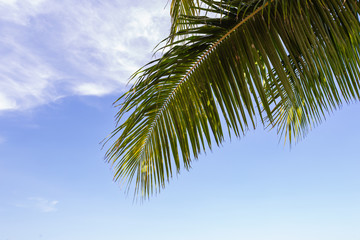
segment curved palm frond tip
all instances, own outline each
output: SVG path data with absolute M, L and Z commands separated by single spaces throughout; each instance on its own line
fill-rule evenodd
M 240 137 L 251 127 L 256 127 L 257 117 L 266 126 L 277 128 L 280 134 L 285 134 L 290 141 L 305 135 L 310 126 L 320 123 L 328 113 L 339 107 L 344 102 L 349 102 L 360 99 L 360 57 L 360 39 L 359 0 L 293 0 L 254 0 L 250 1 L 232 0 L 213 1 L 201 0 L 202 7 L 209 12 L 208 16 L 197 15 L 181 16 L 180 25 L 187 25 L 187 30 L 178 29 L 164 47 L 169 50 L 159 58 L 151 62 L 133 76 L 137 80 L 129 91 L 116 101 L 121 105 L 116 117 L 118 124 L 110 138 L 115 140 L 106 155 L 106 159 L 111 162 L 115 171 L 115 180 L 127 182 L 129 187 L 135 178 L 135 192 L 147 197 L 160 190 L 171 177 L 183 167 L 187 170 L 191 165 L 191 161 L 208 148 L 221 144 L 226 133 Z

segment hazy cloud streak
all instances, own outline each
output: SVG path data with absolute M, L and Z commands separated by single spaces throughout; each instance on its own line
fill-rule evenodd
M 33 202 L 32 208 L 33 207 L 41 211 L 42 212 L 48 213 L 49 212 L 53 212 L 57 211 L 56 205 L 59 203 L 57 200 L 50 201 L 42 198 L 29 198 L 29 200 Z
M 14 204 L 15 207 L 20 208 L 31 209 L 42 212 L 46 213 L 53 212 L 57 211 L 56 205 L 60 202 L 56 200 L 49 200 L 39 197 L 29 197 L 26 202 L 18 203 Z
M 153 47 L 168 34 L 169 28 L 168 9 L 164 9 L 167 1 L 159 2 L 139 1 L 135 3 L 128 1 L 116 1 L 106 0 L 102 1 L 66 0 L 60 2 L 55 0 L 0 0 L 0 51 L 2 55 L 0 62 L 0 110 L 21 110 L 56 101 L 57 99 L 73 95 L 88 95 L 101 96 L 122 91 L 130 75 L 150 59 Z

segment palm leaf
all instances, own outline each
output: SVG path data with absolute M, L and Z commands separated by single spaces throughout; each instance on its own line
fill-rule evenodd
M 180 30 L 184 30 L 188 27 L 188 21 L 184 20 L 183 16 L 197 16 L 199 11 L 195 10 L 200 7 L 200 1 L 198 0 L 172 0 L 171 3 L 170 9 L 171 21 L 172 21 L 171 26 L 171 34 L 172 38 L 171 39 L 176 36 L 176 32 Z
M 207 16 L 185 16 L 180 19 L 190 28 L 176 32 L 176 41 L 166 41 L 165 49 L 170 49 L 161 57 L 151 62 L 134 74 L 136 82 L 129 91 L 116 101 L 121 105 L 117 117 L 118 126 L 109 138 L 117 138 L 106 154 L 107 160 L 112 163 L 115 170 L 115 180 L 127 182 L 129 187 L 135 178 L 135 193 L 141 192 L 142 196 L 147 197 L 161 189 L 170 178 L 182 168 L 189 169 L 192 159 L 196 159 L 200 153 L 222 143 L 226 135 L 243 136 L 250 127 L 255 128 L 259 119 L 263 124 L 278 128 L 291 139 L 306 134 L 310 125 L 320 123 L 327 114 L 337 108 L 344 102 L 349 102 L 360 98 L 359 68 L 360 64 L 359 56 L 360 42 L 359 1 L 322 0 L 271 0 L 243 1 L 239 0 L 202 1 L 211 14 Z

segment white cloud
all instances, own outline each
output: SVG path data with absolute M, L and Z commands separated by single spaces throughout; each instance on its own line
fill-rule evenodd
M 0 40 L 0 44 L 4 52 L 0 61 L 0 110 L 10 110 L 25 109 L 33 107 L 39 104 L 42 104 L 53 101 L 60 97 L 56 92 L 55 86 L 56 82 L 60 80 L 60 74 L 43 60 L 32 53 L 29 49 L 25 48 L 14 41 L 8 41 Z
M 42 212 L 48 213 L 49 212 L 53 212 L 57 211 L 57 210 L 56 206 L 59 202 L 55 200 L 51 201 L 41 198 L 29 198 L 29 199 L 32 203 L 32 207 L 36 209 L 41 211 Z
M 90 78 L 87 83 L 95 84 L 99 86 L 103 89 L 107 86 L 107 92 L 111 92 L 117 86 L 126 84 L 131 73 L 135 71 L 148 60 L 145 56 L 149 57 L 152 49 L 165 35 L 168 30 L 166 26 L 166 20 L 167 12 L 161 6 L 154 4 L 151 8 L 147 9 L 144 7 L 126 7 L 105 1 L 101 6 L 94 6 L 89 3 L 69 9 L 66 14 L 69 16 L 64 23 L 64 30 L 63 34 L 65 41 L 64 43 L 68 52 L 69 62 L 79 69 L 83 69 Z M 78 90 L 78 85 L 73 88 Z M 92 91 L 89 91 L 89 95 L 92 95 Z
M 0 144 L 4 143 L 6 140 L 4 137 L 0 136 Z M 1 98 L 0 100 L 1 102 Z
M 9 110 L 21 110 L 56 101 L 56 99 L 72 95 L 86 95 L 101 96 L 122 91 L 130 75 L 141 66 L 150 60 L 152 48 L 168 34 L 169 26 L 168 9 L 163 9 L 168 1 L 147 1 L 105 0 L 101 1 L 79 0 L 0 0 L 0 52 L 2 56 L 0 60 L 0 111 Z
M 28 24 L 28 22 L 30 18 L 48 10 L 45 7 L 45 2 L 46 4 L 47 0 L 0 0 L 0 19 L 5 21 L 14 22 L 18 24 L 24 25 Z
M 17 108 L 17 106 L 16 101 L 7 96 L 5 96 L 5 93 L 0 93 L 0 111 L 3 110 L 12 110 Z
M 85 95 L 102 96 L 108 94 L 112 91 L 113 88 L 105 86 L 102 86 L 98 84 L 94 83 L 84 83 L 80 85 L 77 85 L 74 89 L 75 92 L 80 95 Z
M 26 202 L 19 203 L 13 204 L 14 206 L 18 208 L 22 208 L 34 210 L 39 211 L 45 213 L 53 212 L 57 211 L 56 205 L 60 202 L 56 200 L 49 200 L 39 197 L 29 197 Z

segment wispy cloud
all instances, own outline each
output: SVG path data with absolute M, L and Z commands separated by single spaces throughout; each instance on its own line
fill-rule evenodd
M 0 144 L 4 143 L 6 140 L 4 137 L 0 136 Z M 1 101 L 1 100 L 0 99 L 0 101 Z
M 2 55 L 0 62 L 0 110 L 21 110 L 55 101 L 60 98 L 72 95 L 87 95 L 102 96 L 123 90 L 130 74 L 136 70 L 150 59 L 152 49 L 169 31 L 168 10 L 163 8 L 166 2 L 140 1 L 120 1 L 106 0 L 102 1 L 76 0 L 65 0 L 60 2 L 56 0 L 0 0 L 0 26 L 2 30 L 0 34 L 0 51 Z
M 60 95 L 56 93 L 56 82 L 60 81 L 60 74 L 42 59 L 31 52 L 31 50 L 21 45 L 13 39 L 1 39 L 0 42 L 1 48 L 4 52 L 0 61 L 0 110 L 12 110 L 30 108 L 39 104 L 43 104 L 47 102 L 56 100 Z
M 45 213 L 53 212 L 57 211 L 56 205 L 60 202 L 56 200 L 48 200 L 41 197 L 29 197 L 24 201 L 13 204 L 13 206 L 17 207 L 18 208 L 22 208 L 34 210 L 39 211 Z
M 57 211 L 56 205 L 60 202 L 56 201 L 58 200 L 54 200 L 50 201 L 42 198 L 32 198 L 34 197 L 28 199 L 33 202 L 33 207 L 41 211 L 42 212 L 53 212 Z
M 20 25 L 27 25 L 29 22 L 31 17 L 35 16 L 43 12 L 47 12 L 47 8 L 45 8 L 45 4 L 48 0 L 0 0 L 0 10 L 1 14 L 0 18 L 2 21 L 6 21 L 13 22 Z

